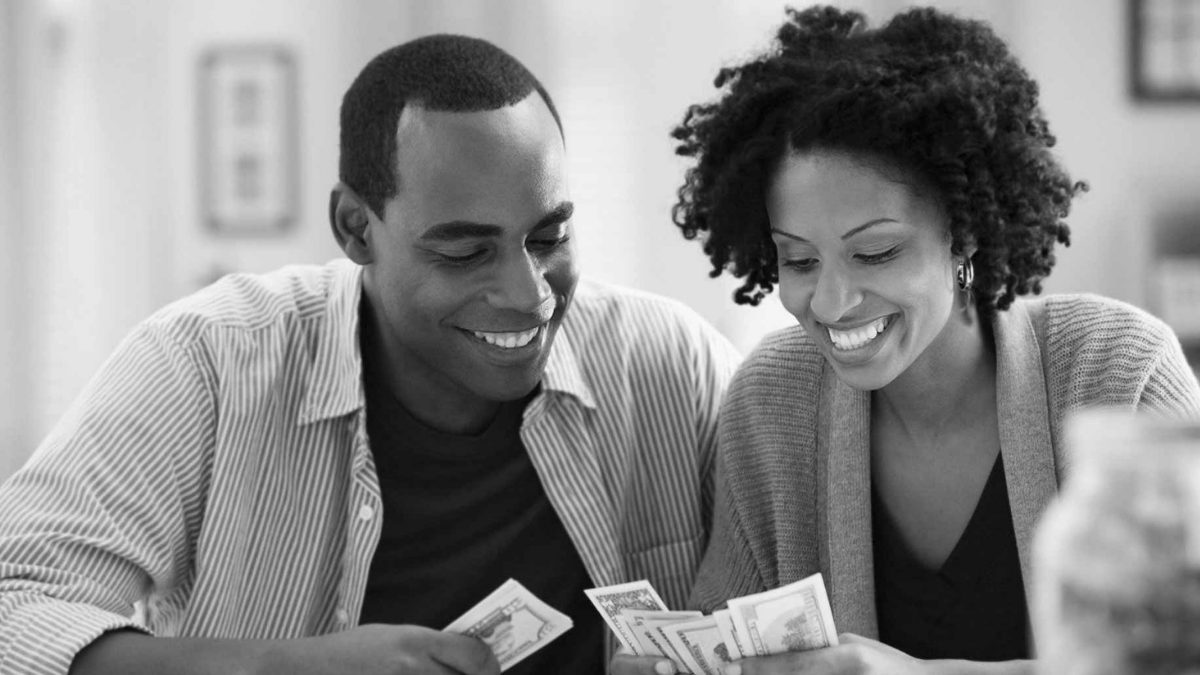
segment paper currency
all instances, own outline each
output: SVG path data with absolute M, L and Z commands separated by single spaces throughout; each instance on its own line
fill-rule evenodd
M 791 651 L 803 651 L 837 645 L 838 641 L 822 576 L 818 573 L 792 583 L 766 592 L 729 600 L 728 606 L 736 633 L 742 640 L 743 651 L 751 648 L 756 657 Z
M 615 633 L 625 649 L 636 655 L 644 655 L 641 644 L 630 632 L 629 627 L 620 619 L 622 610 L 655 610 L 664 611 L 668 609 L 647 579 L 627 583 L 584 590 L 586 594 L 611 630 Z
M 443 630 L 478 638 L 489 646 L 499 661 L 502 672 L 539 650 L 574 626 L 571 619 L 544 602 L 515 580 L 511 578 Z
M 635 638 L 640 642 L 644 654 L 650 655 L 663 656 L 673 661 L 678 672 L 686 672 L 683 661 L 663 631 L 664 627 L 680 622 L 702 617 L 703 613 L 691 611 L 665 611 L 623 610 L 622 615 Z
M 665 635 L 656 630 L 658 626 L 695 619 L 704 616 L 700 611 L 685 611 L 624 609 L 619 612 L 618 620 L 622 621 L 642 649 L 643 654 L 670 657 L 675 656 L 666 641 Z
M 728 609 L 714 611 L 712 615 L 722 636 L 724 642 L 727 648 L 730 660 L 735 660 L 754 655 L 751 653 L 747 653 L 742 644 L 740 636 L 737 633 L 730 613 Z
M 699 612 L 669 611 L 646 580 L 584 591 L 627 650 L 636 655 L 662 656 L 673 661 L 677 671 L 694 675 L 719 675 L 725 664 L 744 658 L 834 646 L 839 643 L 822 575 L 818 573 L 796 582 L 765 592 L 728 600 L 728 609 L 718 610 L 706 617 Z
M 709 616 L 659 627 L 675 650 L 687 671 L 696 675 L 722 675 L 722 667 L 733 660 L 714 616 Z

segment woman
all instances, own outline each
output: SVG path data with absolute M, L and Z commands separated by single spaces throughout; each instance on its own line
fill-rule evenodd
M 1080 407 L 1106 405 L 1200 414 L 1200 389 L 1171 330 L 1132 306 L 1091 295 L 1017 299 L 1039 288 L 1054 263 L 1054 245 L 1070 241 L 1065 219 L 1073 197 L 1086 186 L 1073 182 L 1048 152 L 1055 142 L 1037 105 L 1037 87 L 988 26 L 923 8 L 901 13 L 880 29 L 868 30 L 861 14 L 828 8 L 790 11 L 771 53 L 718 74 L 719 100 L 691 107 L 675 134 L 681 155 L 694 159 L 673 215 L 686 237 L 702 236 L 715 276 L 725 269 L 744 279 L 735 301 L 754 305 L 777 285 L 798 326 L 767 336 L 742 366 L 722 409 L 714 533 L 691 601 L 707 612 L 728 600 L 822 572 L 842 644 L 828 649 L 734 662 L 743 675 L 769 672 L 972 673 L 1031 672 L 1026 600 L 1030 584 L 1030 539 L 1037 518 L 1069 468 L 1061 443 L 1064 415 Z M 652 671 L 658 661 L 618 656 L 614 671 Z

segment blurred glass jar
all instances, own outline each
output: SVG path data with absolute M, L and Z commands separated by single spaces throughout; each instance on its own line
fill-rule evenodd
M 1111 411 L 1088 411 L 1068 420 L 1067 439 L 1071 459 L 1062 491 L 1043 517 L 1035 537 L 1033 624 L 1039 672 L 1048 675 L 1167 675 L 1200 674 L 1200 425 Z

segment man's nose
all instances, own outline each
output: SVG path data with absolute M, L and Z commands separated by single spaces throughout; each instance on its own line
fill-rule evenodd
M 818 271 L 814 290 L 810 300 L 810 310 L 814 318 L 823 323 L 836 323 L 862 301 L 862 292 L 851 276 L 839 266 L 833 265 L 824 267 Z
M 505 256 L 500 265 L 489 293 L 489 303 L 496 308 L 512 310 L 527 314 L 534 314 L 543 320 L 549 320 L 554 308 L 553 291 L 547 279 L 547 272 L 542 263 L 527 251 Z

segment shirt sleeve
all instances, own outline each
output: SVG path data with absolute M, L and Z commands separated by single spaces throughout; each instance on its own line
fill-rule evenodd
M 150 632 L 156 607 L 183 606 L 203 497 L 203 460 L 213 442 L 214 400 L 199 359 L 173 339 L 166 324 L 145 323 L 125 339 L 27 463 L 0 487 L 0 648 L 0 672 L 16 674 L 66 673 L 76 653 L 106 631 L 126 628 Z M 135 606 L 150 613 L 136 618 Z

